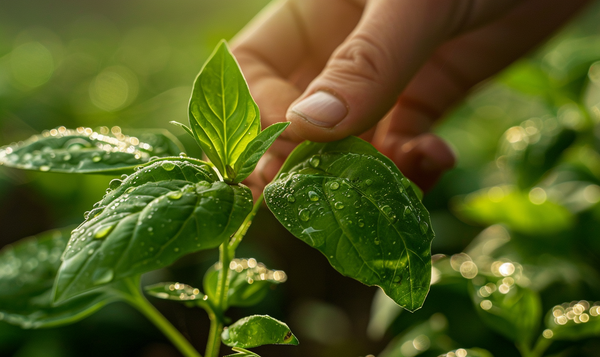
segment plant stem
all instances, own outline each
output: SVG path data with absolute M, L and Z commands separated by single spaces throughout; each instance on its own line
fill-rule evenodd
M 537 341 L 532 351 L 532 356 L 535 357 L 541 357 L 549 346 L 551 345 L 553 341 L 542 336 L 540 336 Z
M 229 247 L 230 255 L 233 256 L 236 249 L 247 232 L 252 223 L 254 218 L 262 205 L 264 195 L 262 193 L 258 199 L 255 203 L 251 211 L 246 218 L 238 230 L 233 236 L 229 243 Z
M 221 333 L 223 329 L 223 324 L 218 317 L 214 314 L 208 314 L 211 322 L 210 328 L 205 355 L 207 357 L 217 357 L 220 349 L 221 337 Z
M 139 287 L 139 279 L 126 279 L 129 294 L 125 297 L 127 301 L 151 321 L 178 349 L 185 357 L 202 357 L 184 336 L 146 299 L 143 295 Z

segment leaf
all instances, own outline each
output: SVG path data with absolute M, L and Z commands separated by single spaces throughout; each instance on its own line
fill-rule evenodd
M 493 357 L 493 356 L 490 352 L 483 349 L 477 348 L 472 348 L 468 349 L 460 348 L 439 356 L 440 357 Z
M 381 340 L 388 329 L 400 314 L 403 309 L 399 306 L 381 290 L 379 288 L 375 294 L 371 307 L 371 312 L 367 332 L 368 336 L 373 340 Z
M 55 286 L 54 300 L 59 302 L 98 286 L 117 280 L 147 272 L 167 266 L 185 254 L 216 247 L 226 240 L 236 231 L 252 208 L 252 197 L 249 189 L 244 186 L 227 184 L 217 180 L 216 175 L 210 166 L 197 160 L 158 160 L 124 179 L 111 181 L 112 190 L 86 215 L 86 220 L 74 232 L 65 253 Z
M 476 284 L 476 279 L 472 280 L 474 289 L 471 295 L 477 311 L 481 318 L 489 327 L 502 334 L 510 340 L 520 343 L 530 343 L 537 330 L 541 316 L 541 303 L 539 295 L 532 290 L 516 284 L 514 279 L 510 276 L 505 278 L 500 277 L 492 281 L 490 276 L 488 281 L 483 280 L 482 284 Z
M 221 336 L 223 343 L 228 346 L 232 347 L 251 348 L 269 344 L 275 344 L 298 345 L 298 340 L 286 324 L 271 317 L 266 315 L 253 315 L 241 319 L 234 323 L 224 330 Z
M 515 231 L 533 235 L 540 235 L 552 233 L 568 229 L 574 225 L 574 216 L 564 207 L 545 199 L 545 191 L 540 188 L 534 188 L 529 194 L 517 190 L 510 186 L 497 186 L 477 191 L 463 197 L 457 198 L 453 201 L 453 210 L 460 218 L 483 225 L 489 225 L 501 223 Z
M 447 351 L 454 345 L 446 333 L 448 322 L 445 316 L 439 313 L 435 313 L 428 320 L 410 328 L 403 334 L 393 339 L 377 357 L 415 356 L 427 351 L 433 356 L 433 352 L 440 352 Z
M 235 352 L 239 352 L 238 353 L 225 356 L 223 357 L 260 357 L 259 355 L 250 351 L 244 349 L 242 348 L 234 347 L 231 349 Z
M 277 123 L 270 126 L 264 130 L 249 143 L 246 149 L 236 163 L 234 170 L 237 174 L 234 181 L 236 183 L 241 182 L 249 176 L 254 170 L 259 160 L 282 132 L 290 125 L 289 121 L 284 123 Z
M 52 305 L 52 286 L 57 272 L 61 263 L 60 258 L 70 236 L 71 228 L 60 230 L 55 230 L 43 233 L 37 236 L 24 239 L 14 244 L 4 247 L 0 252 L 0 320 L 26 328 L 52 327 L 72 323 L 84 318 L 111 301 L 115 300 L 115 296 L 105 292 L 95 291 L 79 297 L 65 304 L 56 307 Z
M 253 258 L 249 259 L 233 259 L 229 267 L 230 284 L 229 285 L 227 305 L 230 306 L 245 307 L 254 305 L 263 300 L 271 286 L 285 282 L 288 276 L 282 270 L 270 270 L 262 263 L 258 262 Z M 218 276 L 220 269 L 220 262 L 208 269 L 204 277 L 203 285 L 209 299 L 215 301 L 217 294 Z
M 227 181 L 232 181 L 235 177 L 234 167 L 239 167 L 237 160 L 245 151 L 250 142 L 259 134 L 261 129 L 259 111 L 258 107 L 252 98 L 244 77 L 235 59 L 229 50 L 226 43 L 222 40 L 198 75 L 195 81 L 189 105 L 189 117 L 190 125 L 201 148 Z
M 276 179 L 265 188 L 266 203 L 279 221 L 295 236 L 322 252 L 336 270 L 365 284 L 380 286 L 396 303 L 411 311 L 418 309 L 422 304 L 429 290 L 431 275 L 431 242 L 434 236 L 428 213 L 416 195 L 408 179 L 403 176 L 393 163 L 368 143 L 354 136 L 337 142 L 323 143 L 305 142 L 297 147 L 288 158 Z
M 195 137 L 191 128 L 190 128 L 184 124 L 180 123 L 176 121 L 170 121 L 169 123 L 177 126 L 181 128 L 188 134 L 194 138 L 196 138 Z
M 597 303 L 593 303 L 583 300 L 554 306 L 546 317 L 546 327 L 552 332 L 549 334 L 544 330 L 544 337 L 559 340 L 579 340 L 587 338 L 600 336 L 600 307 Z
M 508 170 L 515 176 L 517 185 L 523 189 L 529 189 L 534 185 L 550 170 L 554 167 L 561 157 L 562 153 L 573 144 L 576 138 L 576 131 L 562 125 L 554 118 L 544 120 L 537 118 L 524 121 L 520 126 L 515 126 L 508 129 L 501 140 L 498 162 L 504 168 Z
M 205 295 L 200 290 L 189 285 L 176 282 L 163 282 L 144 287 L 144 290 L 151 296 L 161 299 L 185 302 L 202 300 Z
M 181 145 L 174 136 L 164 130 L 131 131 L 131 136 L 122 134 L 120 127 L 113 127 L 113 134 L 105 127 L 101 128 L 101 132 L 95 132 L 88 128 L 80 127 L 74 130 L 61 127 L 31 137 L 25 141 L 0 148 L 0 165 L 22 169 L 49 172 L 104 174 L 131 173 L 135 166 L 148 162 L 151 157 L 166 156 L 177 156 L 183 150 Z

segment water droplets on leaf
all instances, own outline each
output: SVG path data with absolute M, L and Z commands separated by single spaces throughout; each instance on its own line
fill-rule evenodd
M 403 217 L 406 218 L 412 213 L 412 209 L 408 206 L 406 206 L 403 213 Z
M 100 239 L 104 238 L 112 231 L 115 226 L 116 225 L 109 225 L 102 227 L 95 232 L 94 237 L 96 239 Z
M 93 162 L 100 162 L 102 159 L 102 157 L 98 155 L 97 156 L 93 156 L 92 159 Z
M 181 191 L 174 191 L 176 192 L 172 192 L 167 195 L 168 198 L 174 200 L 178 200 L 183 196 L 183 192 Z
M 309 199 L 314 202 L 318 201 L 319 200 L 319 196 L 316 192 L 312 191 L 309 191 L 308 194 Z
M 318 155 L 314 155 L 309 161 L 309 163 L 313 168 L 317 168 L 320 164 L 320 157 Z
M 367 186 L 371 186 L 373 182 L 371 179 L 366 179 L 365 181 L 365 185 Z
M 123 182 L 119 179 L 114 179 L 109 182 L 109 189 L 112 190 L 113 190 L 119 187 L 122 183 Z
M 362 226 L 363 228 L 365 224 L 363 219 L 359 219 L 357 225 L 358 223 L 358 226 L 362 228 Z
M 329 186 L 331 190 L 335 190 L 339 189 L 340 185 L 339 182 L 335 181 L 332 181 L 329 185 Z
M 105 284 L 113 280 L 114 276 L 114 271 L 111 269 L 103 268 L 105 269 L 97 269 L 92 278 L 94 285 L 98 285 Z
M 176 165 L 174 163 L 167 161 L 166 161 L 161 164 L 161 166 L 162 168 L 167 171 L 172 171 L 175 167 Z
M 310 213 L 309 209 L 302 209 L 301 211 L 300 209 L 299 216 L 300 220 L 307 222 L 310 218 Z
M 425 221 L 421 221 L 420 226 L 421 231 L 423 234 L 427 233 L 428 229 L 429 231 L 429 226 Z
M 50 166 L 46 165 L 42 165 L 44 166 L 40 166 L 39 170 L 45 172 L 50 170 Z
M 291 194 L 290 193 L 287 197 L 287 201 L 291 203 L 294 203 L 296 200 L 296 198 Z
M 334 204 L 334 208 L 340 210 L 344 208 L 345 207 L 343 203 L 340 201 L 339 201 Z

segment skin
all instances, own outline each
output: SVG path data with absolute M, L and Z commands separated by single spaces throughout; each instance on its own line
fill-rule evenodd
M 296 145 L 303 140 L 328 141 L 338 140 L 350 135 L 357 135 L 370 142 L 398 165 L 401 171 L 425 190 L 431 188 L 444 172 L 454 166 L 456 159 L 448 144 L 430 132 L 432 125 L 467 94 L 471 88 L 504 68 L 542 42 L 582 8 L 589 0 L 279 0 L 270 4 L 232 41 L 231 47 L 249 84 L 252 95 L 260 107 L 263 127 L 286 120 L 292 123 L 259 164 L 255 172 L 246 182 L 256 194 L 273 178 L 287 156 Z M 306 113 L 311 107 L 294 106 L 318 91 L 336 97 L 342 104 L 334 114 L 315 124 Z M 334 117 L 341 120 L 331 123 Z

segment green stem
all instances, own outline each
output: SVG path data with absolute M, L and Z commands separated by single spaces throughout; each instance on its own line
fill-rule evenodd
M 211 322 L 207 345 L 205 355 L 207 357 L 217 357 L 220 349 L 221 337 L 221 333 L 223 329 L 223 324 L 217 316 L 213 314 L 208 314 Z
M 550 345 L 551 345 L 553 341 L 542 336 L 540 336 L 537 341 L 532 351 L 531 357 L 541 357 Z
M 139 279 L 126 279 L 125 283 L 127 284 L 129 294 L 125 297 L 128 302 L 150 320 L 178 349 L 185 357 L 202 357 L 194 348 L 186 338 L 147 300 L 143 295 L 139 287 Z
M 234 256 L 234 252 L 247 232 L 252 223 L 254 218 L 262 205 L 263 199 L 264 194 L 261 194 L 256 202 L 255 202 L 251 212 L 248 215 L 238 230 L 233 236 L 229 243 L 229 247 L 230 255 Z

